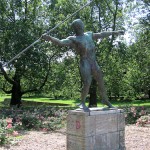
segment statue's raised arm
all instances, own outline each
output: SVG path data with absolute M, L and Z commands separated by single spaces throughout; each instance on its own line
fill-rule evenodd
M 100 38 L 104 38 L 109 36 L 112 35 L 116 35 L 116 36 L 120 35 L 124 35 L 124 31 L 120 30 L 118 31 L 108 31 L 97 33 L 93 33 L 93 39 L 95 40 Z
M 46 36 L 45 34 L 41 36 L 41 38 L 47 41 L 50 41 L 55 44 L 61 46 L 72 46 L 73 43 L 72 42 L 69 38 L 63 39 L 61 40 L 57 38 L 47 35 Z

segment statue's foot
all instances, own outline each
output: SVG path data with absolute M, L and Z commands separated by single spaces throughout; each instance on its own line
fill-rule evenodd
M 109 109 L 110 108 L 116 108 L 108 101 L 102 100 L 101 103 L 107 105 Z
M 87 107 L 83 107 L 84 112 L 90 112 L 90 109 Z
M 80 109 L 83 109 L 84 112 L 90 112 L 90 110 L 85 104 L 81 103 L 82 104 L 79 104 Z

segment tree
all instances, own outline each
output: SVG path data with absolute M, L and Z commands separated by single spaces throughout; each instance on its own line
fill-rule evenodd
M 56 99 L 60 99 L 58 98 L 65 99 L 72 98 L 77 99 L 79 96 L 79 92 L 80 80 L 78 67 L 74 67 L 77 66 L 78 66 L 76 59 L 74 56 L 68 56 L 64 58 L 62 58 L 58 60 L 52 64 L 51 65 L 51 74 L 49 77 L 48 82 L 47 82 L 45 87 L 44 88 L 45 91 L 48 96 L 53 97 Z
M 123 17 L 122 10 L 122 6 L 121 2 L 117 0 L 113 1 L 109 1 L 105 0 L 106 1 L 95 1 L 95 3 L 92 8 L 91 13 L 92 18 L 91 18 L 93 25 L 92 23 L 92 28 L 94 32 L 101 32 L 105 30 L 107 31 L 108 30 L 114 31 L 115 30 L 122 29 L 122 20 L 123 22 L 122 15 Z M 108 65 L 111 64 L 111 58 L 114 45 L 117 45 L 113 42 L 115 42 L 115 36 L 113 36 L 105 40 L 104 40 L 99 43 L 97 43 L 97 58 L 99 63 L 102 68 L 103 72 L 105 71 L 105 75 L 103 76 L 107 76 L 106 72 L 108 72 L 105 68 L 110 69 L 106 66 L 110 66 Z M 97 104 L 96 92 L 97 89 L 96 82 L 93 81 L 92 87 L 90 90 L 90 106 L 91 104 L 96 106 Z M 103 67 L 104 65 L 104 69 Z M 111 73 L 112 75 L 112 72 Z M 107 88 L 108 90 L 108 87 Z
M 125 16 L 127 21 L 126 22 L 126 26 L 128 23 L 128 33 L 130 37 L 131 40 L 129 41 L 128 46 L 126 50 L 128 58 L 126 58 L 126 73 L 124 77 L 124 94 L 128 97 L 140 98 L 142 94 L 147 95 L 149 95 L 149 82 L 148 84 L 149 78 L 149 72 L 150 74 L 149 67 L 149 57 L 150 59 L 148 48 L 149 50 L 149 42 L 148 44 L 149 38 L 149 10 L 147 1 L 146 1 L 138 0 L 140 1 L 129 2 L 127 3 L 125 8 L 126 14 Z M 136 15 L 138 14 L 143 14 L 141 15 Z
M 0 21 L 2 23 L 0 27 L 1 31 L 0 36 L 1 41 L 0 44 L 1 46 L 0 51 L 1 55 L 0 62 L 0 67 L 1 73 L 4 77 L 7 82 L 2 82 L 3 86 L 1 89 L 6 93 L 11 94 L 11 100 L 10 105 L 20 105 L 22 95 L 28 93 L 26 92 L 31 92 L 39 90 L 44 86 L 47 80 L 50 70 L 50 62 L 54 57 L 55 53 L 47 53 L 47 49 L 45 47 L 47 44 L 40 43 L 26 52 L 23 56 L 14 61 L 5 68 L 3 66 L 13 57 L 23 49 L 33 42 L 38 37 L 42 34 L 42 27 L 43 27 L 41 14 L 36 10 L 40 10 L 42 1 L 38 0 L 30 1 L 24 0 L 26 1 L 18 1 L 9 0 L 5 1 L 1 1 L 0 10 L 1 10 Z M 37 22 L 40 18 L 40 20 L 37 24 Z
M 150 33 L 148 29 L 146 29 L 142 34 L 141 32 L 136 43 L 135 43 L 130 46 L 130 53 L 132 53 L 131 61 L 132 65 L 131 67 L 134 72 L 133 71 L 131 72 L 130 70 L 131 75 L 129 80 L 130 80 L 131 83 L 133 88 L 135 91 L 136 96 L 142 97 L 141 96 L 142 94 L 147 95 L 150 97 L 150 87 L 149 83 L 150 77 L 150 68 L 149 70 L 150 62 L 150 55 L 149 48 L 150 50 L 150 45 L 148 41 L 150 40 Z M 134 69 L 133 67 L 134 65 Z

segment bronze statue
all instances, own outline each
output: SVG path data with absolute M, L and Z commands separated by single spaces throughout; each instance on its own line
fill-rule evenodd
M 72 27 L 74 30 L 75 34 L 74 36 L 70 36 L 65 39 L 60 40 L 51 36 L 46 35 L 42 35 L 42 38 L 47 41 L 50 41 L 55 44 L 61 46 L 68 46 L 75 49 L 78 55 L 79 53 L 80 57 L 80 66 L 81 78 L 83 82 L 83 86 L 81 94 L 81 101 L 80 108 L 84 108 L 82 109 L 86 112 L 89 112 L 89 108 L 85 105 L 85 101 L 87 94 L 88 94 L 92 79 L 92 77 L 97 81 L 98 85 L 99 91 L 102 97 L 102 103 L 107 105 L 109 108 L 113 108 L 112 104 L 108 101 L 108 98 L 106 92 L 102 75 L 102 72 L 96 60 L 95 47 L 94 40 L 96 40 L 102 38 L 107 37 L 111 35 L 121 35 L 125 33 L 122 31 L 103 32 L 99 33 L 88 32 L 84 33 L 84 25 L 81 19 L 77 19 L 72 22 Z

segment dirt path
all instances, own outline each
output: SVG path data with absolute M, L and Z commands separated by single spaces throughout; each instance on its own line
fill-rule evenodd
M 66 150 L 66 136 L 65 129 L 64 129 L 57 132 L 51 132 L 47 133 L 43 132 L 31 131 L 28 132 L 24 135 L 22 140 L 15 146 L 8 147 L 4 148 L 0 148 L 2 150 L 8 149 L 11 150 Z M 126 150 L 149 150 L 150 146 L 150 128 L 144 127 L 138 127 L 131 125 L 133 126 L 126 126 L 126 132 L 125 136 Z

